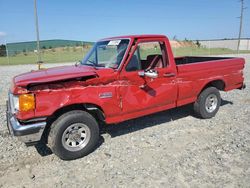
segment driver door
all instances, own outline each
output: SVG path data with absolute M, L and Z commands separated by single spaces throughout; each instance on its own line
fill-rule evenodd
M 120 79 L 121 83 L 119 87 L 119 91 L 121 106 L 121 111 L 122 115 L 128 115 L 133 118 L 133 112 L 141 115 L 146 114 L 152 113 L 164 109 L 175 107 L 177 96 L 177 86 L 175 82 L 175 74 L 170 75 L 169 72 L 171 72 L 170 67 L 168 67 L 168 61 L 165 44 L 163 39 L 157 39 L 153 40 L 152 39 L 148 40 L 138 40 L 134 47 L 133 47 L 127 62 L 125 64 L 120 74 Z M 158 73 L 157 77 L 153 78 L 145 75 L 145 72 L 152 72 L 154 71 Z

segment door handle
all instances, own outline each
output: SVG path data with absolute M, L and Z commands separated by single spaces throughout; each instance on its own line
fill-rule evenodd
M 174 77 L 175 75 L 175 73 L 166 73 L 162 75 L 165 77 Z

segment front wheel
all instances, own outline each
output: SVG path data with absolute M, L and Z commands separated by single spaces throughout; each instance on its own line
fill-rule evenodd
M 62 159 L 67 160 L 71 160 L 79 158 L 84 156 L 88 154 L 93 151 L 98 143 L 99 137 L 99 128 L 98 124 L 92 115 L 84 111 L 79 110 L 75 110 L 66 113 L 59 117 L 51 126 L 48 138 L 48 144 L 51 149 L 56 155 Z
M 206 119 L 214 117 L 215 115 L 218 111 L 221 104 L 221 99 L 220 94 L 218 89 L 214 87 L 208 87 L 201 92 L 197 100 L 194 104 L 194 111 L 196 115 L 202 118 Z

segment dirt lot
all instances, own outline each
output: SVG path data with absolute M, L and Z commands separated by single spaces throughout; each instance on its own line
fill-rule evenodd
M 248 86 L 244 91 L 237 90 L 227 93 L 222 92 L 223 103 L 218 113 L 214 118 L 207 120 L 198 119 L 192 116 L 192 109 L 188 106 L 166 111 L 149 116 L 125 122 L 117 125 L 109 126 L 100 139 L 100 145 L 95 152 L 81 159 L 73 161 L 62 161 L 48 151 L 40 147 L 27 147 L 16 139 L 9 136 L 6 126 L 5 111 L 5 101 L 12 76 L 35 68 L 27 65 L 0 67 L 0 91 L 1 95 L 0 102 L 0 187 L 226 187 L 250 187 L 250 90 Z M 248 60 L 245 71 L 246 83 L 249 87 L 250 81 L 250 55 L 243 55 Z

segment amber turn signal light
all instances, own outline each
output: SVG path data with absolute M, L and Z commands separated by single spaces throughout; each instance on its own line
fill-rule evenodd
M 19 96 L 19 110 L 21 111 L 25 111 L 34 110 L 35 108 L 35 96 L 32 94 L 23 94 Z

